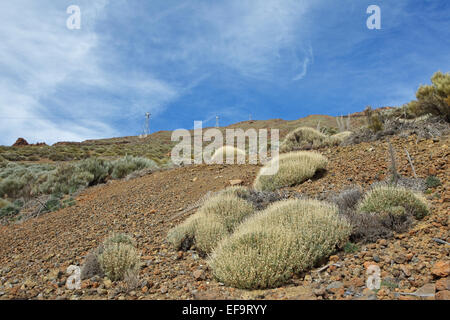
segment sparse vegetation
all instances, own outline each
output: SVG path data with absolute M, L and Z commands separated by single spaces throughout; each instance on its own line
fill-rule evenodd
M 272 160 L 261 169 L 255 181 L 254 186 L 257 191 L 272 191 L 283 187 L 287 187 L 299 184 L 314 176 L 317 171 L 325 169 L 328 161 L 327 158 L 316 152 L 301 151 L 278 155 L 280 156 Z M 272 166 L 274 166 L 275 161 L 278 161 L 279 169 L 275 174 L 266 175 L 270 172 Z
M 429 114 L 438 116 L 444 119 L 448 122 L 450 122 L 450 73 L 435 72 L 431 79 L 432 85 L 424 85 L 420 86 L 416 93 L 417 100 L 412 101 L 406 105 L 407 111 L 417 117 Z
M 93 277 L 97 275 L 103 277 L 104 275 L 103 271 L 100 265 L 99 259 L 99 253 L 100 255 L 102 249 L 98 248 L 92 251 L 86 256 L 85 261 L 81 269 L 81 279 L 88 279 Z
M 123 177 L 129 173 L 143 168 L 152 169 L 158 168 L 156 163 L 149 159 L 127 156 L 122 159 L 111 161 L 95 158 L 91 158 L 71 163 L 65 163 L 57 165 L 49 164 L 25 164 L 9 162 L 0 162 L 0 197 L 5 197 L 10 200 L 21 199 L 29 200 L 42 195 L 53 195 L 44 206 L 44 212 L 49 212 L 72 205 L 73 199 L 63 199 L 63 195 L 69 195 L 74 193 L 87 187 L 106 182 L 107 179 L 118 179 Z M 14 210 L 10 207 L 8 210 L 8 215 L 17 211 L 15 206 Z
M 236 148 L 232 146 L 226 145 L 216 150 L 211 158 L 211 162 L 220 164 L 222 163 L 226 163 L 226 158 L 230 156 L 231 154 L 233 157 L 233 163 L 238 163 L 240 156 L 245 162 L 246 156 L 246 155 L 245 151 L 238 148 Z
M 350 225 L 337 214 L 337 208 L 332 205 L 314 200 L 287 200 L 274 203 L 265 210 L 254 215 L 241 224 L 233 235 L 223 240 L 212 254 L 208 262 L 211 267 L 216 278 L 227 285 L 245 289 L 259 289 L 275 287 L 284 283 L 294 274 L 307 270 L 332 253 L 336 248 L 345 244 L 350 233 Z
M 347 242 L 343 248 L 344 252 L 347 253 L 355 253 L 359 251 L 359 248 L 357 244 L 351 242 Z
M 359 205 L 358 210 L 363 213 L 376 213 L 381 215 L 385 215 L 387 214 L 396 216 L 408 214 L 413 216 L 419 220 L 429 213 L 429 211 L 425 199 L 410 190 L 400 187 L 396 187 L 388 185 L 384 186 L 376 186 L 366 194 L 364 198 Z
M 130 156 L 126 156 L 126 157 L 116 160 L 111 163 L 112 168 L 111 173 L 112 178 L 119 179 L 123 178 L 129 174 L 133 172 L 141 170 L 145 168 L 156 169 L 158 168 L 157 164 L 153 161 L 148 159 L 137 157 Z
M 307 127 L 301 127 L 289 133 L 281 144 L 280 147 L 280 152 L 282 153 L 307 149 L 318 148 L 322 146 L 324 142 L 327 138 L 327 136 L 319 131 L 313 128 Z
M 195 243 L 196 247 L 201 253 L 206 254 L 212 251 L 220 240 L 232 233 L 234 230 L 243 220 L 254 212 L 254 207 L 248 202 L 232 194 L 239 189 L 232 188 L 215 196 L 207 200 L 197 212 L 183 223 L 170 231 L 168 235 L 168 241 L 177 248 L 185 248 Z
M 382 130 L 383 130 L 383 123 L 380 116 L 380 113 L 375 111 L 369 106 L 364 111 L 366 115 L 367 121 L 367 127 L 373 132 L 378 132 Z
M 336 117 L 336 120 L 338 127 L 339 132 L 349 132 L 351 129 L 351 118 L 349 114 L 346 119 L 345 117 L 345 121 L 343 116 L 339 117 Z
M 130 239 L 128 236 L 120 235 L 114 235 L 109 238 L 103 243 L 103 247 L 101 252 L 98 256 L 98 261 L 101 268 L 105 275 L 112 281 L 123 280 L 127 272 L 139 270 L 140 266 L 140 256 L 134 246 L 130 244 Z
M 330 146 L 333 146 L 340 145 L 342 142 L 353 134 L 351 131 L 344 131 L 327 137 L 326 144 Z
M 435 176 L 431 175 L 426 178 L 425 182 L 427 189 L 434 188 L 438 187 L 438 186 L 442 185 L 442 184 L 439 178 Z

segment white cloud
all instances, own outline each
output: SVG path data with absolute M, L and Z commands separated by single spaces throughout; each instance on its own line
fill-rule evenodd
M 0 96 L 0 124 L 0 144 L 11 144 L 18 136 L 23 137 L 31 142 L 42 141 L 49 143 L 65 140 L 74 140 L 78 141 L 90 138 L 111 137 L 119 134 L 118 130 L 108 125 L 103 119 L 114 113 L 123 114 L 128 112 L 113 104 L 106 103 L 95 93 L 105 93 L 111 95 L 127 95 L 135 98 L 129 105 L 130 111 L 141 111 L 143 101 L 151 100 L 155 110 L 177 96 L 176 90 L 163 81 L 147 75 L 129 75 L 125 78 L 121 75 L 106 69 L 100 63 L 104 55 L 109 53 L 99 51 L 99 38 L 94 29 L 96 20 L 104 14 L 107 0 L 102 0 L 93 2 L 79 1 L 82 9 L 81 30 L 70 30 L 66 29 L 67 5 L 61 5 L 49 0 L 33 1 L 17 0 L 0 3 L 0 20 L 2 24 L 0 31 Z M 65 99 L 66 93 L 72 90 L 78 90 L 76 95 L 69 100 Z M 82 91 L 89 88 L 91 96 Z M 67 92 L 61 94 L 63 86 Z M 45 103 L 50 100 L 57 104 Z
M 313 60 L 311 48 L 304 37 L 305 23 L 303 17 L 312 4 L 308 0 L 229 0 L 221 2 L 203 1 L 189 1 L 174 5 L 158 2 L 146 3 L 156 9 L 143 12 L 134 12 L 143 4 L 104 0 L 93 1 L 79 0 L 78 4 L 81 8 L 81 30 L 67 30 L 66 25 L 66 7 L 74 3 L 67 1 L 42 0 L 38 1 L 15 0 L 1 2 L 0 7 L 0 98 L 0 128 L 0 144 L 12 144 L 19 135 L 32 142 L 43 141 L 50 143 L 63 140 L 80 140 L 120 135 L 121 131 L 107 124 L 122 117 L 130 118 L 147 111 L 157 114 L 182 95 L 187 94 L 198 84 L 224 72 L 235 73 L 246 78 L 282 83 L 296 81 L 303 78 Z M 111 37 L 109 41 L 119 40 L 134 50 L 145 52 L 149 59 L 139 72 L 128 70 L 129 57 L 124 52 L 114 52 L 115 46 L 102 37 L 104 33 Z M 109 20 L 108 13 L 129 18 L 130 27 L 121 29 L 119 34 L 108 33 L 108 25 L 101 25 L 101 33 L 97 33 L 97 21 L 117 23 Z M 133 24 L 137 15 L 146 21 L 144 37 L 128 42 L 127 33 L 139 27 Z
M 306 65 L 312 62 L 310 54 L 310 47 L 304 37 L 306 26 L 304 15 L 311 6 L 311 1 L 293 0 L 255 0 L 251 1 L 233 0 L 219 2 L 189 2 L 189 4 L 172 11 L 167 10 L 165 15 L 153 20 L 148 28 L 148 38 L 156 44 L 153 54 L 154 63 L 158 63 L 162 60 L 183 63 L 186 72 L 197 72 L 219 66 L 253 79 L 274 81 L 300 79 L 299 75 L 306 72 Z M 165 50 L 169 46 L 175 49 L 169 52 Z

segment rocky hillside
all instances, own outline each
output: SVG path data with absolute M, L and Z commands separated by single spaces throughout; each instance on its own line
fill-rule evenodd
M 128 181 L 118 180 L 86 189 L 77 196 L 75 205 L 22 223 L 0 227 L 0 299 L 247 299 L 450 299 L 450 238 L 449 227 L 450 197 L 450 171 L 448 166 L 450 139 L 448 135 L 432 139 L 425 139 L 412 135 L 404 137 L 394 137 L 390 140 L 396 152 L 398 172 L 410 178 L 413 174 L 404 149 L 410 154 L 418 177 L 425 179 L 431 175 L 439 178 L 440 184 L 434 184 L 425 192 L 432 213 L 405 232 L 371 243 L 352 243 L 329 258 L 329 262 L 317 266 L 312 270 L 291 279 L 288 284 L 276 289 L 247 291 L 230 288 L 214 280 L 204 258 L 191 250 L 184 252 L 174 250 L 166 241 L 167 232 L 195 212 L 199 200 L 210 192 L 218 191 L 232 184 L 252 185 L 259 168 L 257 166 L 237 165 L 192 166 L 154 172 Z M 285 188 L 286 193 L 296 191 L 313 198 L 323 199 L 350 186 L 358 185 L 365 189 L 375 182 L 384 180 L 389 174 L 389 155 L 387 142 L 384 138 L 377 141 L 322 149 L 318 150 L 330 160 L 326 172 L 296 187 Z M 96 276 L 83 281 L 79 290 L 68 290 L 65 285 L 67 278 L 66 270 L 69 265 L 82 265 L 88 253 L 99 245 L 111 231 L 128 233 L 135 238 L 144 263 L 139 273 L 141 283 L 130 291 L 122 281 L 115 282 Z M 367 270 L 373 263 L 381 269 L 381 288 L 374 291 L 366 288 Z

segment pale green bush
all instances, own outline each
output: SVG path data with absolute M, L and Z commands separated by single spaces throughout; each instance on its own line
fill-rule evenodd
M 307 148 L 317 148 L 323 146 L 328 136 L 315 129 L 308 127 L 300 127 L 293 131 L 288 134 L 285 138 L 280 147 L 280 152 L 283 153 L 293 151 L 301 150 Z
M 219 193 L 217 194 L 224 195 L 232 195 L 236 196 L 240 198 L 244 198 L 244 199 L 249 196 L 250 192 L 250 191 L 247 187 L 241 186 L 232 186 L 219 191 Z
M 176 248 L 185 250 L 189 249 L 194 242 L 195 238 L 195 234 L 196 226 L 199 216 L 195 214 L 189 217 L 181 224 L 171 229 L 168 233 L 167 237 L 167 241 L 172 244 Z
M 341 144 L 346 138 L 350 137 L 353 133 L 350 131 L 345 131 L 343 132 L 342 132 L 332 135 L 326 139 L 325 144 L 327 144 L 329 146 L 336 146 Z
M 94 179 L 94 174 L 86 171 L 82 171 L 76 166 L 72 164 L 61 164 L 57 169 L 53 171 L 48 173 L 41 183 L 37 186 L 39 193 L 46 194 L 60 193 L 67 194 L 71 193 L 89 186 Z
M 197 212 L 180 225 L 169 231 L 167 240 L 178 249 L 181 248 L 188 249 L 194 242 L 200 253 L 207 254 L 212 250 L 220 240 L 233 232 L 236 226 L 240 224 L 243 220 L 254 212 L 252 204 L 232 194 L 219 194 L 207 200 Z
M 133 246 L 137 245 L 136 244 L 134 240 L 130 235 L 123 233 L 113 233 L 112 235 L 105 240 L 103 244 L 104 246 L 108 246 L 113 244 L 117 244 L 121 243 L 126 244 Z
M 402 212 L 410 214 L 418 219 L 420 219 L 427 215 L 429 211 L 426 201 L 421 195 L 417 194 L 410 190 L 404 188 L 387 185 L 384 185 L 375 187 L 367 193 L 361 202 L 358 207 L 358 211 L 364 213 L 392 214 L 397 215 Z M 404 210 L 398 209 L 403 208 Z
M 314 176 L 317 171 L 325 169 L 328 161 L 327 158 L 316 152 L 300 151 L 278 155 L 280 156 L 272 160 L 261 169 L 254 183 L 254 189 L 261 191 L 273 191 L 283 187 L 287 187 L 299 184 Z M 279 161 L 279 168 L 278 172 L 272 175 L 266 175 L 267 171 L 272 166 L 274 161 Z
M 128 272 L 138 272 L 140 265 L 140 255 L 134 246 L 135 244 L 134 240 L 129 235 L 118 233 L 120 234 L 114 234 L 106 239 L 101 246 L 97 249 L 98 255 L 98 263 L 103 273 L 112 281 L 123 280 L 125 276 Z
M 83 160 L 79 161 L 76 166 L 77 170 L 76 171 L 81 173 L 86 172 L 92 175 L 91 179 L 90 184 L 93 185 L 104 183 L 109 174 L 111 164 L 107 161 L 102 159 L 94 158 L 90 158 Z
M 226 145 L 216 150 L 211 158 L 211 162 L 214 163 L 226 163 L 226 159 L 227 155 L 233 155 L 233 163 L 237 163 L 238 159 L 239 159 L 238 156 L 241 156 L 244 160 L 245 162 L 246 156 L 246 152 L 238 148 L 236 148 L 232 146 Z
M 250 217 L 241 224 L 233 234 L 221 241 L 211 255 L 208 262 L 217 280 L 231 286 L 244 289 L 260 289 L 276 287 L 284 283 L 295 274 L 305 271 L 334 252 L 338 248 L 346 243 L 351 231 L 351 227 L 345 219 L 338 215 L 336 207 L 327 203 L 314 200 L 287 200 L 274 203 L 266 209 Z
M 120 179 L 125 177 L 129 174 L 135 171 L 141 170 L 145 168 L 156 169 L 158 168 L 157 164 L 152 160 L 145 158 L 129 156 L 125 156 L 125 157 L 112 162 L 111 164 L 112 170 L 111 176 L 115 179 Z
M 203 253 L 208 253 L 212 251 L 216 246 L 219 241 L 229 235 L 231 233 L 217 216 L 212 215 L 202 215 L 197 224 L 195 230 L 195 242 L 197 249 Z

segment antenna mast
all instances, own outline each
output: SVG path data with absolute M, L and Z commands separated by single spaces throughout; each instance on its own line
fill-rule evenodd
M 216 128 L 219 128 L 219 117 L 220 116 L 216 115 Z
M 146 115 L 146 120 L 145 131 L 144 135 L 146 136 L 149 135 L 150 129 L 149 124 L 151 113 L 147 112 L 146 111 L 145 117 Z

